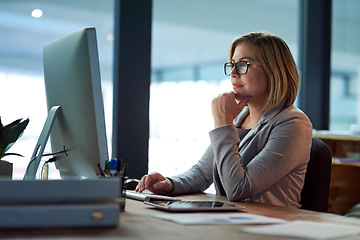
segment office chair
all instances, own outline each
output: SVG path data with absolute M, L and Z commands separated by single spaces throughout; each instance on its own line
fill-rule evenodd
M 307 167 L 307 171 L 305 175 L 305 179 L 304 186 L 301 193 L 301 199 L 300 204 L 302 205 L 302 209 L 317 211 L 322 212 L 328 212 L 329 192 L 330 186 L 330 182 L 332 159 L 331 152 L 328 146 L 320 139 L 313 137 L 310 155 L 310 159 Z

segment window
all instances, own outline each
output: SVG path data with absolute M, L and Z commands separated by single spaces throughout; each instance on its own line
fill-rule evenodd
M 198 161 L 210 143 L 208 134 L 213 128 L 213 123 L 210 106 L 212 98 L 225 91 L 231 91 L 230 79 L 223 74 L 223 65 L 228 59 L 228 53 L 231 42 L 238 36 L 253 31 L 264 31 L 271 32 L 280 36 L 287 42 L 296 60 L 297 57 L 298 37 L 298 0 L 284 0 L 268 1 L 264 0 L 248 1 L 229 0 L 225 1 L 209 0 L 191 0 L 179 1 L 153 0 L 152 71 L 150 97 L 150 131 L 149 154 L 149 171 L 158 171 L 167 176 L 181 173 Z
M 360 22 L 359 9 L 360 11 L 360 2 L 356 0 L 333 0 L 332 17 L 332 38 L 331 61 L 330 99 L 330 130 L 335 131 L 349 131 L 351 124 L 360 123 L 360 50 L 359 46 L 360 34 L 359 26 Z
M 29 124 L 23 135 L 9 151 L 24 155 L 24 158 L 10 156 L 4 159 L 14 164 L 13 179 L 22 179 L 24 173 L 44 124 L 47 116 L 45 92 L 43 80 L 42 57 L 42 48 L 47 43 L 85 27 L 94 26 L 97 32 L 98 47 L 104 99 L 107 131 L 107 135 L 110 143 L 111 138 L 112 106 L 112 81 L 113 41 L 113 0 L 97 1 L 80 0 L 74 1 L 70 0 L 58 1 L 5 1 L 0 1 L 0 83 L 1 87 L 0 100 L 0 115 L 3 123 L 7 124 L 19 118 L 30 119 Z M 41 9 L 43 14 L 33 17 L 31 14 L 34 9 Z M 56 173 L 56 169 L 50 167 Z

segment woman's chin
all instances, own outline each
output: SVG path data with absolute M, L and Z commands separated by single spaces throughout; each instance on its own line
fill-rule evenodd
M 234 91 L 235 95 L 235 99 L 239 101 L 242 101 L 246 96 L 243 95 L 239 93 L 235 92 Z

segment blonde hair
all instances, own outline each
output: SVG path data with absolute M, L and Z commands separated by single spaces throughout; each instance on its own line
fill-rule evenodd
M 249 33 L 242 36 L 233 41 L 230 50 L 229 59 L 231 60 L 237 46 L 241 43 L 246 43 L 255 48 L 260 62 L 267 76 L 269 83 L 268 96 L 262 110 L 264 111 L 277 106 L 291 106 L 295 101 L 298 93 L 300 82 L 299 75 L 297 67 L 290 50 L 284 40 L 277 36 L 269 33 L 256 32 L 254 33 Z

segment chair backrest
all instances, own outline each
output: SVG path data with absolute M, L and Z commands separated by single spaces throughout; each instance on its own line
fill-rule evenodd
M 328 212 L 329 193 L 330 185 L 331 170 L 332 160 L 331 152 L 328 146 L 320 139 L 313 137 L 309 162 L 307 167 L 307 171 L 305 176 L 305 180 L 303 189 L 301 193 L 301 199 L 300 204 L 303 206 L 300 208 L 304 209 L 322 212 Z

